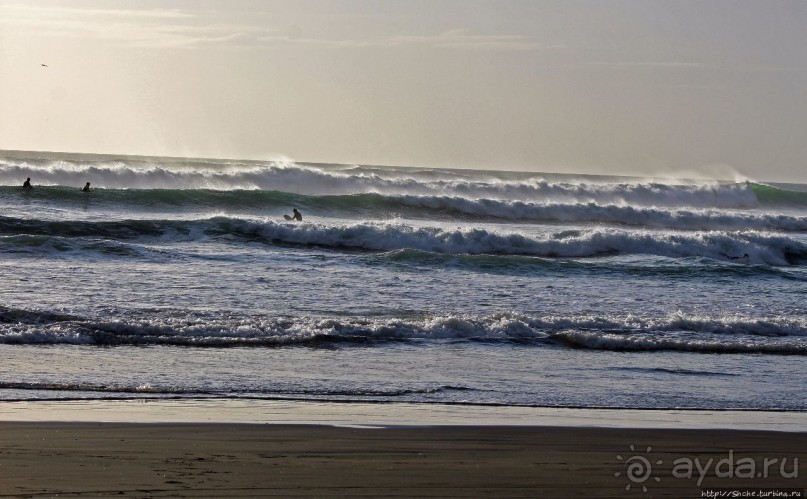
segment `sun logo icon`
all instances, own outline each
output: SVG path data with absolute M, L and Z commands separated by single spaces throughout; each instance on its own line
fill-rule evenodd
M 632 485 L 642 485 L 642 492 L 647 492 L 648 488 L 644 483 L 651 478 L 656 482 L 660 482 L 660 478 L 652 475 L 652 465 L 650 461 L 647 457 L 640 455 L 633 455 L 625 458 L 621 455 L 617 455 L 618 461 L 623 461 L 626 469 L 624 474 L 628 478 L 629 482 L 625 488 L 626 492 L 630 490 Z M 632 443 L 629 447 L 632 452 L 636 452 L 635 447 Z M 650 454 L 653 448 L 648 446 L 645 453 Z M 659 459 L 655 463 L 657 466 L 663 464 L 663 461 Z M 617 472 L 613 475 L 617 477 L 621 476 L 624 472 Z

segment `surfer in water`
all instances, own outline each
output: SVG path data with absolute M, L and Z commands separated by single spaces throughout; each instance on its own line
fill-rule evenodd
M 82 189 L 83 192 L 90 192 L 90 182 L 87 182 L 85 186 Z
M 29 176 L 23 184 L 22 188 L 25 189 L 31 189 L 33 188 L 30 182 L 31 180 Z
M 291 220 L 298 221 L 303 221 L 302 216 L 300 212 L 295 208 L 293 210 L 293 216 L 285 215 L 284 214 L 284 219 L 288 221 L 293 221 Z

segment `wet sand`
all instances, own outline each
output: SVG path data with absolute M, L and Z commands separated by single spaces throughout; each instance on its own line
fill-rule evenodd
M 785 487 L 804 489 L 807 485 L 807 458 L 807 433 L 702 429 L 635 429 L 583 427 L 477 426 L 409 427 L 368 428 L 316 425 L 41 422 L 29 423 L 0 421 L 0 496 L 26 497 L 75 496 L 128 497 L 638 497 L 700 497 L 704 487 L 769 489 Z M 680 464 L 698 459 L 702 468 L 712 460 L 699 487 L 699 470 L 693 466 L 691 479 L 682 475 Z M 631 480 L 626 462 L 639 463 L 638 456 L 648 461 Z M 762 475 L 765 459 L 778 461 L 767 466 L 766 477 Z M 756 466 L 753 479 L 747 477 L 751 463 Z M 679 462 L 678 477 L 672 476 L 675 462 Z

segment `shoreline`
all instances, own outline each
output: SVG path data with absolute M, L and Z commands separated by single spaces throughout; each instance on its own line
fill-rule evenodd
M 698 498 L 714 491 L 794 492 L 786 497 L 804 497 L 807 477 L 807 413 L 604 409 L 575 409 L 392 403 L 385 404 L 216 399 L 142 400 L 0 402 L 0 496 L 27 497 L 47 496 L 160 497 L 432 497 L 451 498 L 470 497 L 523 498 L 542 497 L 619 498 L 631 494 L 643 497 Z M 754 468 L 740 474 L 740 463 Z M 681 472 L 680 462 L 690 464 Z
M 327 402 L 307 401 L 203 398 L 199 399 L 159 399 L 39 401 L 0 401 L 0 422 L 17 422 L 189 423 L 325 425 L 338 426 L 352 425 L 385 427 L 474 426 L 515 426 L 621 428 L 626 429 L 701 429 L 790 432 L 799 433 L 807 432 L 807 412 L 727 410 L 625 409 L 568 408 L 406 403 Z
M 807 486 L 807 433 L 705 429 L 638 429 L 549 426 L 452 426 L 367 428 L 318 425 L 199 423 L 4 422 L 0 427 L 0 496 L 207 497 L 566 497 L 697 497 L 710 490 L 804 491 Z M 753 469 L 740 472 L 740 463 Z M 679 462 L 691 464 L 683 472 Z

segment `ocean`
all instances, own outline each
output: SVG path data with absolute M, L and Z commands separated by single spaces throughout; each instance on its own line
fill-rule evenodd
M 807 185 L 421 168 L 0 151 L 0 401 L 103 399 L 265 399 L 475 405 L 655 409 L 672 408 L 807 411 Z M 303 214 L 301 223 L 283 219 L 294 207 Z M 35 188 L 21 189 L 28 176 Z

